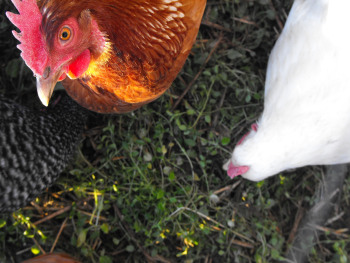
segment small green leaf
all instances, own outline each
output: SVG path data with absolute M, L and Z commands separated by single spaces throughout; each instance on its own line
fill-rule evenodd
M 126 251 L 130 253 L 131 253 L 135 251 L 135 249 L 133 245 L 129 245 L 126 247 Z
M 85 256 L 86 258 L 89 254 L 89 249 L 88 251 L 87 246 L 86 248 L 85 246 L 81 248 L 81 254 Z
M 190 139 L 185 139 L 186 146 L 187 145 L 191 147 L 193 147 L 197 144 L 196 143 L 194 140 Z
M 271 251 L 271 257 L 274 259 L 279 259 L 280 257 L 280 253 L 277 251 L 279 250 L 273 249 Z
M 262 257 L 259 253 L 256 253 L 255 256 L 255 262 L 260 263 L 262 263 L 263 262 Z
M 40 253 L 40 249 L 35 245 L 31 247 L 31 250 L 32 254 L 37 255 Z
M 272 237 L 270 240 L 270 244 L 273 246 L 276 246 L 278 242 L 277 238 L 276 237 Z
M 253 99 L 260 100 L 261 99 L 261 95 L 258 93 L 254 93 L 253 97 L 255 98 Z
M 168 177 L 170 181 L 174 181 L 176 179 L 174 171 L 172 171 L 170 172 Z
M 113 262 L 111 258 L 109 256 L 103 255 L 105 256 L 101 256 L 99 259 L 99 263 L 112 263 Z
M 4 227 L 6 225 L 6 221 L 2 219 L 0 219 L 0 228 Z
M 211 74 L 210 70 L 205 70 L 203 73 L 204 76 L 211 76 Z
M 205 122 L 210 123 L 211 121 L 211 116 L 209 115 L 205 115 Z
M 230 142 L 230 138 L 226 137 L 223 137 L 221 141 L 221 144 L 224 146 L 228 145 Z
M 196 112 L 192 109 L 189 109 L 187 112 L 188 115 L 194 115 L 195 113 Z
M 230 49 L 227 53 L 228 58 L 232 60 L 234 60 L 238 58 L 242 57 L 242 54 L 239 52 L 233 49 Z
M 108 234 L 109 230 L 109 225 L 107 223 L 103 223 L 100 228 L 101 228 L 102 231 L 106 234 Z
M 159 189 L 157 192 L 157 199 L 162 199 L 164 197 L 165 193 L 163 190 Z
M 257 183 L 256 184 L 257 187 L 260 188 L 263 186 L 265 181 L 264 180 Z
M 77 247 L 81 247 L 84 242 L 85 242 L 87 233 L 88 231 L 88 229 L 84 229 L 79 233 L 77 243 Z
M 245 99 L 246 103 L 249 103 L 251 100 L 251 96 L 252 95 L 248 94 Z
M 24 235 L 28 238 L 34 238 L 34 234 L 28 229 L 29 230 L 24 231 Z
M 115 238 L 112 239 L 114 244 L 117 245 L 119 245 L 120 241 L 119 239 Z
M 179 129 L 183 131 L 187 130 L 187 127 L 184 125 L 179 125 Z

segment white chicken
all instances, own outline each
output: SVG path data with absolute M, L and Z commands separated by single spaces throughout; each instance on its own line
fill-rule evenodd
M 259 181 L 285 170 L 310 165 L 326 165 L 350 162 L 350 36 L 349 32 L 350 24 L 349 14 L 350 6 L 350 0 L 295 0 L 282 33 L 276 43 L 270 56 L 266 75 L 264 111 L 257 123 L 252 126 L 252 130 L 242 139 L 235 148 L 231 158 L 223 167 L 231 178 L 240 175 L 245 178 L 254 181 Z

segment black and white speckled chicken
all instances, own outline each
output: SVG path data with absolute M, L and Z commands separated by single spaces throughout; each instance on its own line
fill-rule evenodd
M 0 95 L 0 208 L 0 212 L 10 212 L 24 206 L 36 197 L 55 181 L 71 159 L 76 150 L 77 146 L 81 139 L 81 136 L 87 116 L 87 111 L 82 108 L 65 94 L 62 94 L 57 104 L 43 111 L 32 110 L 18 104 Z

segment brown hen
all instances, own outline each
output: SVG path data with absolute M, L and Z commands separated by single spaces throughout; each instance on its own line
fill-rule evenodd
M 50 253 L 42 255 L 41 255 L 31 259 L 23 261 L 22 263 L 80 263 L 80 261 L 78 261 L 66 254 L 62 253 Z
M 156 99 L 167 90 L 183 66 L 195 40 L 207 0 L 126 0 L 71 0 L 67 1 L 59 0 L 11 0 L 21 14 L 6 13 L 10 20 L 20 29 L 21 33 L 14 32 L 15 37 L 22 42 L 19 47 L 22 51 L 22 56 L 26 63 L 33 71 L 37 79 L 38 94 L 43 104 L 47 105 L 57 81 L 62 81 L 67 92 L 80 104 L 88 109 L 103 113 L 117 113 L 131 111 Z

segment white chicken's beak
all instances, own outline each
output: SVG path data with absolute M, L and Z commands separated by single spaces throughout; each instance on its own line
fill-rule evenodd
M 50 71 L 49 66 L 47 71 L 46 69 L 43 76 L 36 76 L 37 92 L 40 100 L 44 106 L 48 106 L 51 97 L 56 84 L 58 80 L 61 75 L 62 74 L 60 70 L 56 73 L 50 74 Z

